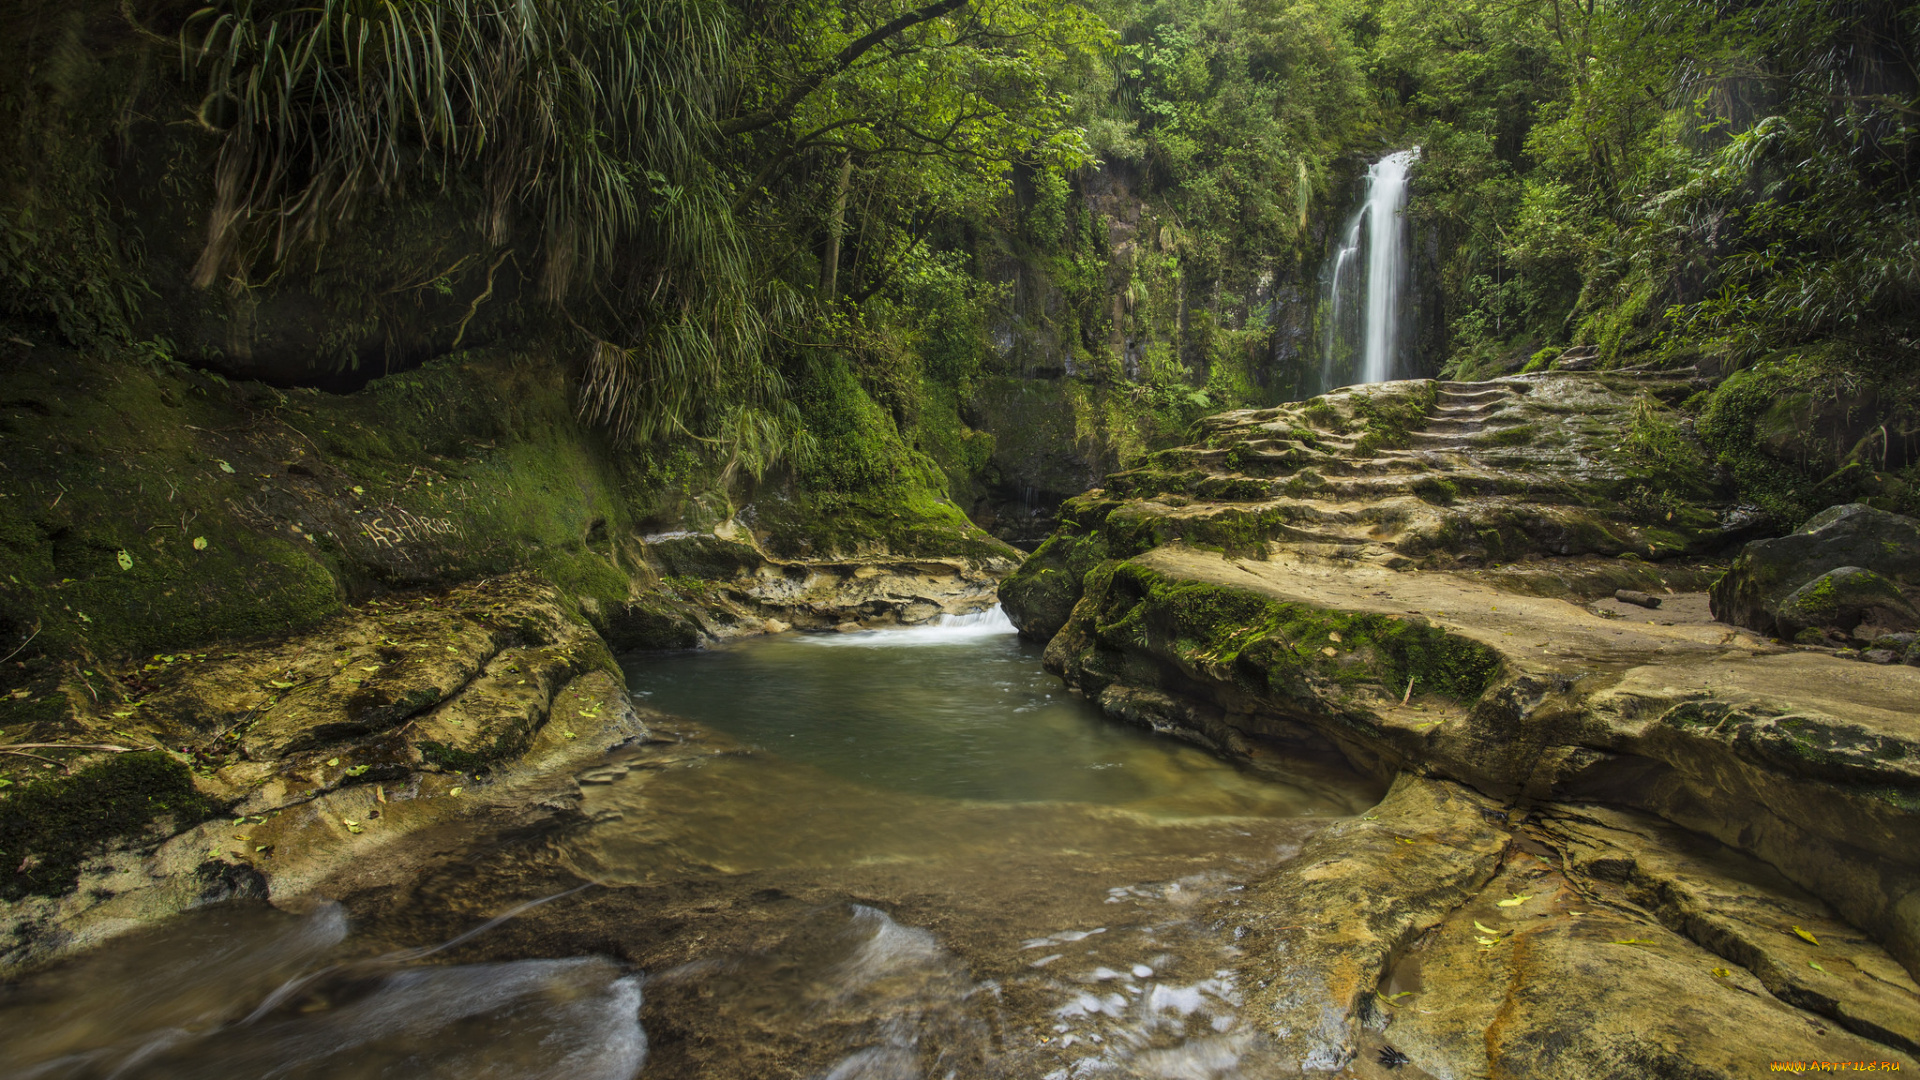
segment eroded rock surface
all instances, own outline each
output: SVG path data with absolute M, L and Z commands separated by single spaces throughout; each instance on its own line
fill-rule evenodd
M 1206 439 L 1068 503 L 1061 528 L 1001 591 L 1015 623 L 1048 643 L 1047 664 L 1115 717 L 1178 732 L 1258 764 L 1265 753 L 1335 753 L 1396 786 L 1377 812 L 1327 833 L 1259 889 L 1246 979 L 1258 983 L 1269 1030 L 1300 1068 L 1385 1073 L 1375 1058 L 1391 1044 L 1431 1075 L 1742 1075 L 1775 1060 L 1910 1060 L 1920 1033 L 1911 977 L 1920 955 L 1920 670 L 1777 641 L 1713 619 L 1703 589 L 1752 525 L 1705 471 L 1686 474 L 1684 427 L 1658 404 L 1670 385 L 1659 379 L 1560 373 L 1484 384 L 1398 384 L 1350 389 L 1297 406 L 1210 419 Z M 1664 431 L 1662 455 L 1647 455 L 1623 429 Z M 1622 588 L 1662 599 L 1658 610 L 1619 602 Z
M 529 576 L 511 576 L 438 592 L 390 597 L 365 603 L 309 632 L 225 652 L 165 655 L 102 674 L 129 693 L 102 698 L 79 679 L 64 688 L 69 708 L 63 720 L 33 733 L 34 740 L 100 755 L 152 748 L 190 770 L 203 823 L 168 816 L 144 834 L 92 840 L 71 882 L 52 882 L 0 909 L 0 961 L 12 966 L 40 960 L 171 912 L 234 897 L 298 898 L 306 888 L 358 859 L 395 857 L 396 847 L 413 834 L 477 813 L 523 817 L 565 813 L 572 790 L 566 766 L 647 734 L 605 644 L 551 587 Z M 13 836 L 31 861 L 56 837 Z

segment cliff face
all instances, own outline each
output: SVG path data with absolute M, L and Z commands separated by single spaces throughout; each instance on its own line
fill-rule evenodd
M 1383 1022 L 1462 1072 L 1523 1065 L 1540 1038 L 1573 1047 L 1557 1066 L 1602 1073 L 1619 1040 L 1712 1072 L 1735 1044 L 1701 1034 L 1655 1052 L 1656 1030 L 1685 1034 L 1660 995 L 1686 969 L 1713 970 L 1701 994 L 1752 977 L 1767 1008 L 1726 1013 L 1750 1041 L 1799 1009 L 1911 1053 L 1920 1007 L 1910 973 L 1920 969 L 1918 834 L 1920 667 L 1858 662 L 1867 653 L 1784 644 L 1713 620 L 1704 590 L 1752 527 L 1663 401 L 1688 391 L 1671 377 L 1554 373 L 1482 383 L 1408 383 L 1352 388 L 1290 407 L 1225 414 L 1202 423 L 1204 441 L 1160 454 L 1066 504 L 1059 529 L 1000 590 L 1014 622 L 1047 645 L 1047 665 L 1117 718 L 1194 738 L 1258 765 L 1269 754 L 1331 753 L 1397 787 L 1373 817 L 1322 838 L 1252 899 L 1266 925 L 1246 965 L 1275 1028 L 1304 1067 L 1337 1067 Z M 1788 924 L 1816 909 L 1845 947 L 1846 967 L 1797 957 Z M 1419 968 L 1448 971 L 1450 1004 L 1415 1018 L 1376 1004 L 1419 987 Z M 1599 1011 L 1550 985 L 1574 967 L 1597 972 L 1577 984 L 1619 986 Z M 1712 849 L 1760 868 L 1738 882 L 1700 861 Z M 1525 1000 L 1526 1036 L 1495 1022 Z

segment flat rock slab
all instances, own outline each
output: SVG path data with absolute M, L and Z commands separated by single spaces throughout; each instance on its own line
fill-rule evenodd
M 1912 1068 L 1920 1032 L 1920 990 L 1887 953 L 1767 866 L 1645 814 L 1593 806 L 1546 806 L 1531 813 L 1507 807 L 1451 782 L 1404 778 L 1375 810 L 1322 832 L 1291 862 L 1250 888 L 1230 916 L 1246 928 L 1241 972 L 1251 1019 L 1294 1071 L 1385 1076 L 1381 1053 L 1405 1056 L 1401 1074 L 1455 1080 L 1489 1076 L 1742 1076 L 1770 1070 L 1772 1061 L 1895 1061 Z
M 1314 684 L 1320 725 L 1371 758 L 1472 783 L 1486 791 L 1546 798 L 1574 796 L 1624 801 L 1752 851 L 1883 939 L 1910 970 L 1920 968 L 1920 710 L 1920 668 L 1859 664 L 1828 652 L 1772 645 L 1733 628 L 1713 624 L 1605 619 L 1569 601 L 1514 595 L 1447 573 L 1406 573 L 1296 559 L 1240 560 L 1176 545 L 1150 551 L 1132 562 L 1172 580 L 1210 583 L 1315 608 L 1420 619 L 1498 653 L 1504 669 L 1499 682 L 1476 702 L 1401 699 L 1389 688 L 1364 682 Z M 1300 712 L 1300 700 L 1269 703 Z

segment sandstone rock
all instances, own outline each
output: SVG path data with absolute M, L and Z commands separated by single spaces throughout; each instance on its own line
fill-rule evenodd
M 529 790 L 571 785 L 569 764 L 600 754 L 621 740 L 646 734 L 610 655 L 591 627 L 564 612 L 554 590 L 534 577 L 514 575 L 446 590 L 371 601 L 311 630 L 218 656 L 177 656 L 139 670 L 147 692 L 138 710 L 103 704 L 76 719 L 82 729 L 188 747 L 221 767 L 194 779 L 202 794 L 227 812 L 170 837 L 130 837 L 85 865 L 76 891 L 0 904 L 0 967 L 35 962 L 182 909 L 236 896 L 291 897 L 357 859 L 400 859 L 403 838 L 483 808 L 512 816 L 554 814 L 521 798 Z
M 1153 454 L 1139 467 L 1108 477 L 1104 487 L 1066 501 L 1055 533 L 1001 586 L 1000 597 L 1012 621 L 1028 636 L 1045 641 L 1067 622 L 1087 572 L 1104 560 L 1126 558 L 1176 541 L 1259 560 L 1278 549 L 1391 570 L 1482 570 L 1535 579 L 1531 587 L 1595 599 L 1624 588 L 1646 592 L 1667 587 L 1668 571 L 1652 561 L 1712 552 L 1746 535 L 1751 526 L 1719 486 L 1707 461 L 1666 413 L 1647 405 L 1651 395 L 1683 391 L 1687 383 L 1670 378 L 1554 372 L 1475 383 L 1412 381 L 1343 388 L 1301 404 L 1220 414 L 1198 422 L 1202 442 Z M 1619 437 L 1643 413 L 1670 427 L 1676 460 L 1655 478 Z M 1564 562 L 1606 563 L 1568 573 Z
M 1318 833 L 1294 860 L 1250 889 L 1245 906 L 1249 1014 L 1300 1070 L 1338 1071 L 1355 1056 L 1360 1022 L 1371 1013 L 1371 999 L 1389 959 L 1474 894 L 1498 867 L 1509 837 L 1497 823 L 1498 806 L 1462 786 L 1404 778 L 1372 812 Z
M 1910 988 L 1920 967 L 1920 670 L 1774 644 L 1710 617 L 1705 555 L 1752 527 L 1708 482 L 1690 488 L 1668 476 L 1658 515 L 1647 509 L 1649 464 L 1615 452 L 1622 423 L 1661 423 L 1617 375 L 1556 374 L 1488 383 L 1353 388 L 1306 404 L 1208 419 L 1203 443 L 1169 452 L 1066 505 L 1060 529 L 1001 591 L 1016 624 L 1049 640 L 1044 662 L 1115 717 L 1191 736 L 1241 758 L 1253 747 L 1335 748 L 1353 766 L 1395 787 L 1376 813 L 1329 830 L 1246 902 L 1264 913 L 1242 972 L 1268 1032 L 1300 1068 L 1375 1072 L 1377 1054 L 1392 1045 L 1429 1075 L 1738 1076 L 1817 1053 L 1892 1060 L 1920 1026 Z M 1434 789 L 1460 792 L 1443 814 L 1455 850 L 1442 859 L 1366 832 Z M 1885 590 L 1848 628 L 1895 657 L 1919 648 Z M 1856 538 L 1904 521 L 1853 506 L 1810 521 L 1809 532 Z M 1840 545 L 1848 554 L 1773 584 L 1775 602 L 1841 566 L 1874 569 L 1861 542 Z M 1872 582 L 1843 572 L 1799 599 L 1814 599 Z M 1798 954 L 1791 926 L 1806 928 L 1828 952 Z M 1500 834 L 1490 863 L 1477 862 L 1480 826 Z M 1658 610 L 1616 601 L 1619 591 L 1662 596 Z M 1369 979 L 1387 995 L 1415 994 L 1414 1011 L 1371 996 Z M 1522 805 L 1539 808 L 1526 825 L 1494 825 Z M 1783 1031 L 1806 1051 L 1773 1050 Z M 1312 876 L 1331 866 L 1344 891 Z M 1371 418 L 1400 417 L 1398 437 Z M 1882 562 L 1875 574 L 1911 586 Z M 1799 535 L 1772 544 L 1818 547 Z
M 1792 596 L 1828 573 L 1845 568 L 1871 572 L 1897 590 L 1920 588 L 1920 522 L 1856 503 L 1833 507 L 1809 520 L 1801 529 L 1784 537 L 1750 542 L 1712 590 L 1713 612 L 1717 619 L 1779 637 L 1791 637 L 1807 627 L 1852 632 L 1870 614 L 1902 619 L 1911 618 L 1911 603 L 1902 609 L 1878 586 L 1862 579 L 1863 600 L 1878 594 L 1886 606 L 1825 604 L 1822 588 L 1800 596 L 1793 611 L 1783 617 L 1782 605 Z M 1887 630 L 1914 630 L 1912 623 L 1883 627 Z M 1821 611 L 1830 611 L 1833 622 L 1821 622 Z

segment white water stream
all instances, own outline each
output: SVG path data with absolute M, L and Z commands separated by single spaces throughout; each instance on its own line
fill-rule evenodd
M 1420 154 L 1418 147 L 1390 154 L 1368 168 L 1364 203 L 1351 219 L 1338 249 L 1330 256 L 1322 376 L 1323 388 L 1388 381 L 1400 374 L 1402 295 L 1408 272 L 1405 214 L 1411 169 Z

